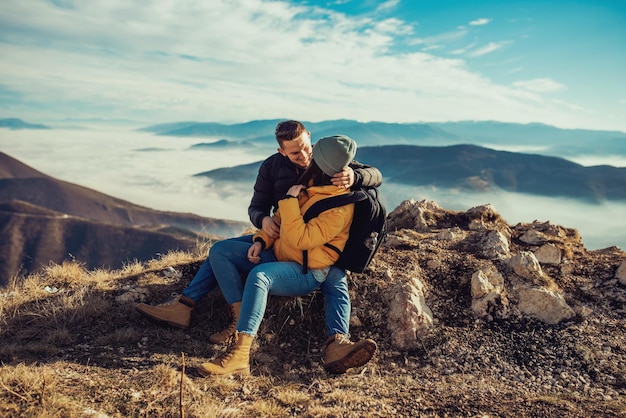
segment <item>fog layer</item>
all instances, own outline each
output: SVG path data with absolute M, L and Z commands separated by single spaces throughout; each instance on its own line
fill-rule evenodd
M 193 177 L 194 174 L 217 168 L 244 164 L 264 159 L 271 150 L 252 148 L 248 150 L 190 149 L 193 144 L 211 142 L 208 138 L 189 138 L 156 136 L 146 133 L 123 130 L 31 130 L 13 131 L 2 129 L 0 133 L 0 150 L 34 168 L 56 178 L 81 185 L 128 201 L 155 209 L 191 213 L 216 218 L 248 221 L 247 208 L 254 184 L 213 185 L 205 177 Z M 504 192 L 490 193 L 463 193 L 426 187 L 416 187 L 386 183 L 380 190 L 389 212 L 405 199 L 433 200 L 446 209 L 463 210 L 489 203 L 511 224 L 520 222 L 547 221 L 564 226 L 578 229 L 588 250 L 614 245 L 626 249 L 626 202 L 608 202 L 598 205 L 590 204 L 570 199 L 559 199 Z

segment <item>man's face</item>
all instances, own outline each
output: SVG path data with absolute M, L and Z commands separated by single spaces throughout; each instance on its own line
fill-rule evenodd
M 311 161 L 312 148 L 310 142 L 310 132 L 303 132 L 299 137 L 289 141 L 282 141 L 282 148 L 278 148 L 278 152 L 282 155 L 287 157 L 293 163 L 302 168 L 308 168 Z

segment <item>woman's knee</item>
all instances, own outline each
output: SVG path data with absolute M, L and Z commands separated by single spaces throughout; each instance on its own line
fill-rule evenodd
M 271 286 L 272 280 L 270 276 L 268 276 L 261 266 L 257 266 L 251 270 L 247 277 L 246 284 L 250 284 L 259 287 L 269 289 Z

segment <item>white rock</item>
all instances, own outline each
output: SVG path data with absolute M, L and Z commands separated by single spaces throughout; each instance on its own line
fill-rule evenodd
M 555 324 L 571 318 L 575 316 L 575 312 L 566 302 L 560 293 L 543 288 L 530 288 L 520 290 L 518 308 L 524 313 L 534 317 L 545 323 L 551 324 Z
M 502 233 L 498 231 L 492 230 L 485 237 L 482 246 L 482 252 L 485 257 L 492 259 L 504 259 L 510 257 L 509 242 L 506 236 Z
M 515 273 L 520 276 L 527 279 L 531 279 L 543 276 L 543 272 L 539 263 L 533 252 L 523 251 L 509 259 L 508 263 Z
M 493 266 L 477 271 L 472 275 L 471 282 L 472 310 L 477 317 L 491 320 L 495 317 L 504 318 L 508 316 L 508 301 L 504 292 L 504 277 Z
M 422 338 L 429 333 L 433 323 L 432 312 L 426 304 L 423 289 L 423 285 L 417 278 L 413 278 L 409 283 L 400 283 L 392 287 L 385 296 L 389 305 L 389 311 L 387 321 L 387 326 L 391 334 L 391 342 L 393 346 L 401 350 L 417 349 L 421 346 L 418 342 L 418 338 Z

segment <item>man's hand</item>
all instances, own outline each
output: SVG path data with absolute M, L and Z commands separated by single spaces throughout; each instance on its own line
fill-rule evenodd
M 332 184 L 342 189 L 349 189 L 354 183 L 355 179 L 355 175 L 353 169 L 347 166 L 340 172 L 335 174 L 331 179 Z
M 267 216 L 263 218 L 262 223 L 262 230 L 270 237 L 274 239 L 278 238 L 280 230 L 280 226 L 276 223 L 274 218 L 269 216 Z
M 247 254 L 248 259 L 251 263 L 256 264 L 260 263 L 261 259 L 260 254 L 262 250 L 262 246 L 260 242 L 254 242 L 249 248 Z
M 296 184 L 296 185 L 291 186 L 287 192 L 286 195 L 296 197 L 296 199 L 299 195 L 301 191 L 301 190 L 305 188 L 306 187 L 300 184 Z

